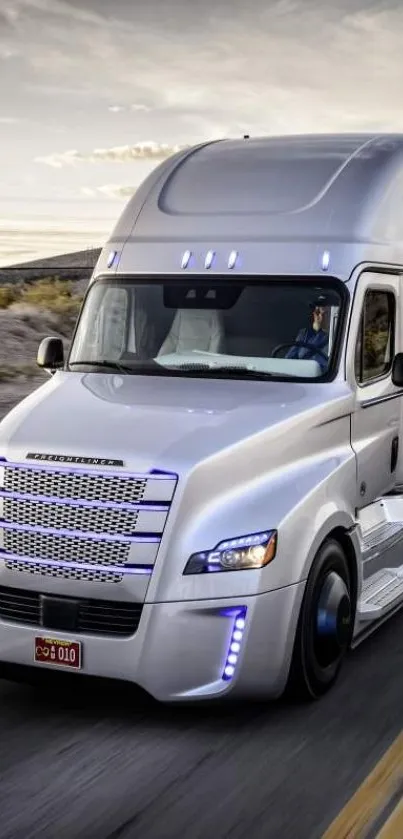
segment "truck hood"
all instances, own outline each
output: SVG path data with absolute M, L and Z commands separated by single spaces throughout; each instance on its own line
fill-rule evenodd
M 85 457 L 121 459 L 127 469 L 147 472 L 153 469 L 164 469 L 179 472 L 231 448 L 242 441 L 248 446 L 256 442 L 256 436 L 262 436 L 262 443 L 291 433 L 300 440 L 306 428 L 313 429 L 338 419 L 351 411 L 353 394 L 345 383 L 299 383 L 133 376 L 98 373 L 86 374 L 59 372 L 15 408 L 0 424 L 0 456 L 19 461 L 24 460 L 29 452 Z

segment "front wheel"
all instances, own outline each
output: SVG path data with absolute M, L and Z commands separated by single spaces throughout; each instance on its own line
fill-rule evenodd
M 353 607 L 351 601 L 351 583 L 348 565 L 344 552 L 337 541 L 329 539 L 320 548 L 314 562 L 307 582 L 298 623 L 289 678 L 286 693 L 298 698 L 316 699 L 325 694 L 334 684 L 339 674 L 343 661 L 351 642 L 353 627 Z

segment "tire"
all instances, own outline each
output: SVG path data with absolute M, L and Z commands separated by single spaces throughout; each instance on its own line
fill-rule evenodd
M 297 627 L 286 695 L 301 700 L 313 700 L 318 699 L 329 691 L 336 682 L 346 654 L 351 644 L 355 606 L 351 601 L 351 583 L 348 565 L 344 552 L 337 541 L 329 539 L 323 543 L 316 556 L 307 581 Z

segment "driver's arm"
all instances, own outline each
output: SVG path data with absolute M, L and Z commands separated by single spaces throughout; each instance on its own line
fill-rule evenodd
M 329 351 L 329 341 L 327 336 L 327 341 L 320 346 L 321 353 L 314 354 L 312 357 L 312 360 L 316 361 L 319 365 L 321 367 L 322 373 L 326 373 L 328 369 L 329 361 L 328 355 Z
M 285 356 L 285 358 L 292 359 L 297 359 L 300 348 L 299 346 L 292 346 L 288 351 Z M 298 333 L 295 339 L 296 342 L 301 343 L 305 343 L 306 337 L 306 329 L 302 328 Z

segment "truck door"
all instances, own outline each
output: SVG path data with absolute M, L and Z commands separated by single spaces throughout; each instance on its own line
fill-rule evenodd
M 359 279 L 354 300 L 347 350 L 346 376 L 356 393 L 356 403 L 351 422 L 351 443 L 357 457 L 357 508 L 362 508 L 395 486 L 399 447 L 403 445 L 399 439 L 401 400 L 398 396 L 398 390 L 391 382 L 391 368 L 394 355 L 400 348 L 400 314 L 398 305 L 400 278 L 390 275 L 365 271 Z

